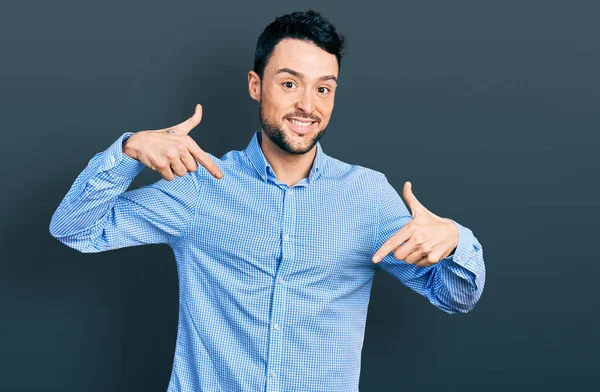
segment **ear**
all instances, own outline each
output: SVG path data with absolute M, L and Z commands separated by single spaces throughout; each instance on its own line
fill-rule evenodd
M 257 73 L 252 70 L 248 72 L 248 85 L 249 93 L 252 98 L 258 102 L 260 102 L 260 88 L 261 90 L 260 82 L 261 84 L 260 78 Z

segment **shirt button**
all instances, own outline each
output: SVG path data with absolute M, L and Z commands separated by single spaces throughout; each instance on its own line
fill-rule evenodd
M 110 156 L 110 159 L 111 163 L 115 163 L 115 159 L 114 156 Z
M 274 327 L 275 330 L 279 330 L 279 328 L 280 328 L 278 324 L 275 324 Z
M 278 282 L 279 284 L 283 284 L 283 280 L 280 278 L 279 277 Z
M 275 375 L 276 374 L 272 371 L 270 371 L 269 374 L 269 376 L 274 377 Z
M 289 239 L 289 235 L 285 234 L 283 237 L 283 239 L 287 241 Z

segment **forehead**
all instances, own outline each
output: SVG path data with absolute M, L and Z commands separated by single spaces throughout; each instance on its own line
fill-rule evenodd
M 272 76 L 275 71 L 282 68 L 290 68 L 305 75 L 309 78 L 314 79 L 324 75 L 333 75 L 338 76 L 338 64 L 336 56 L 325 51 L 311 42 L 297 39 L 283 39 L 275 47 L 264 72 Z M 278 74 L 281 76 L 286 74 Z

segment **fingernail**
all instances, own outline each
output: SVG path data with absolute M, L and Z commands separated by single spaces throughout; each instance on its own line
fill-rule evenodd
M 373 257 L 372 260 L 372 261 L 376 263 L 377 262 L 380 260 L 380 256 L 377 255 Z

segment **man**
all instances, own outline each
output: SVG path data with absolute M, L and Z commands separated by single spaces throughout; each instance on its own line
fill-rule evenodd
M 220 159 L 203 151 L 187 133 L 201 122 L 202 108 L 198 104 L 192 117 L 173 128 L 125 133 L 105 151 L 95 155 L 75 181 L 51 219 L 50 233 L 61 242 L 84 253 L 162 242 L 172 246 L 177 263 L 180 286 L 179 326 L 169 391 L 317 391 L 338 392 L 358 390 L 362 346 L 371 285 L 375 272 L 382 268 L 446 313 L 469 312 L 480 298 L 486 278 L 481 245 L 469 229 L 449 219 L 436 216 L 418 202 L 407 181 L 403 191 L 407 206 L 381 172 L 339 161 L 325 154 L 319 142 L 330 120 L 345 41 L 329 21 L 312 11 L 284 15 L 268 25 L 257 41 L 254 69 L 248 73 L 249 95 L 258 102 L 262 130 L 255 132 L 245 150 L 227 152 Z M 157 171 L 165 178 L 136 190 L 124 191 L 145 166 Z

